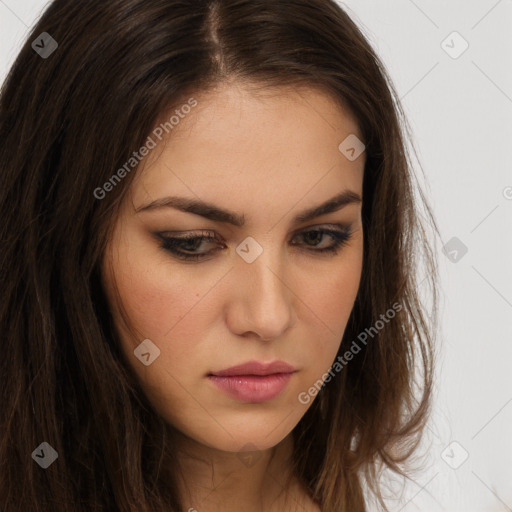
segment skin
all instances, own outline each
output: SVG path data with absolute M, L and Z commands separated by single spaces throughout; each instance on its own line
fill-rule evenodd
M 230 511 L 319 510 L 294 477 L 289 488 L 284 478 L 291 475 L 289 459 L 293 445 L 292 430 L 311 405 L 299 402 L 298 394 L 307 390 L 331 367 L 356 298 L 362 270 L 363 238 L 360 201 L 303 223 L 291 223 L 295 214 L 320 204 L 347 189 L 362 196 L 365 154 L 350 162 L 337 147 L 351 133 L 363 139 L 354 117 L 324 93 L 313 89 L 278 89 L 256 95 L 240 84 L 229 84 L 196 96 L 198 104 L 143 161 L 131 185 L 105 253 L 103 269 L 104 282 L 127 362 L 133 369 L 153 406 L 181 435 L 179 458 L 187 484 L 181 487 L 186 510 Z M 297 368 L 284 391 L 269 402 L 249 403 L 230 397 L 211 383 L 206 374 L 252 360 L 288 362 Z M 169 195 L 198 199 L 244 215 L 246 224 L 239 227 L 168 207 L 135 211 L 151 202 Z M 205 241 L 200 245 L 183 247 L 190 252 L 206 252 L 223 247 L 202 260 L 186 262 L 161 248 L 156 232 L 196 232 L 204 230 L 218 235 L 223 243 Z M 332 224 L 351 226 L 351 238 L 334 254 L 313 252 L 333 244 L 332 237 L 298 236 L 315 227 L 333 228 Z M 160 355 L 148 367 L 141 363 L 132 351 L 146 338 L 160 348 Z M 254 262 L 248 264 L 235 250 L 250 235 L 264 249 Z M 241 454 L 255 450 L 250 464 Z M 125 324 L 120 314 L 120 304 L 129 323 Z

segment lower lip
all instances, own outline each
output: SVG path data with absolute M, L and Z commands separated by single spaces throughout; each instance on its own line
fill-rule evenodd
M 242 401 L 257 403 L 269 401 L 276 397 L 284 390 L 290 379 L 293 373 L 281 373 L 262 376 L 249 375 L 231 376 L 221 376 L 209 375 L 208 378 L 217 386 L 228 394 Z

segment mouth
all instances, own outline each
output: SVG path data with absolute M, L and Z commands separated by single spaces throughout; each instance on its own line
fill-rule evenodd
M 232 397 L 245 402 L 256 403 L 266 402 L 271 400 L 283 392 L 292 376 L 297 370 L 292 366 L 287 363 L 280 361 L 269 363 L 261 363 L 256 361 L 252 361 L 223 370 L 213 372 L 208 374 L 208 378 L 216 387 Z

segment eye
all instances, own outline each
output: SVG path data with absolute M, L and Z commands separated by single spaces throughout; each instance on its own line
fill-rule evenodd
M 162 233 L 154 233 L 161 240 L 160 247 L 178 259 L 187 260 L 196 260 L 205 259 L 225 247 L 222 241 L 217 235 L 207 231 L 186 233 L 178 237 L 172 237 L 166 236 Z M 349 226 L 337 225 L 331 225 L 337 227 L 333 229 L 325 227 L 321 228 L 307 230 L 295 235 L 292 239 L 301 238 L 304 243 L 298 243 L 291 242 L 291 246 L 300 245 L 305 246 L 305 250 L 311 253 L 332 254 L 337 254 L 340 248 L 345 245 L 350 240 L 352 233 Z M 204 250 L 210 244 L 216 244 L 218 247 L 208 250 Z M 331 241 L 330 245 L 325 246 L 324 240 L 329 241 L 329 237 Z M 202 247 L 204 251 L 198 252 Z
M 340 248 L 348 243 L 351 237 L 352 233 L 348 226 L 343 226 L 342 229 L 332 229 L 324 228 L 312 229 L 299 233 L 297 236 L 302 238 L 306 243 L 307 249 L 318 253 L 328 253 L 337 254 Z M 330 245 L 319 248 L 322 244 L 322 242 L 327 235 L 332 241 Z
M 218 237 L 207 231 L 203 231 L 199 233 L 195 232 L 191 233 L 187 233 L 179 237 L 167 237 L 160 233 L 155 234 L 160 238 L 161 242 L 160 247 L 169 252 L 174 256 L 180 259 L 191 260 L 197 260 L 205 257 L 216 251 L 222 249 L 220 248 L 215 249 L 205 252 L 196 253 L 194 252 L 190 253 L 186 251 L 196 251 L 202 246 L 204 242 L 211 243 L 222 243 Z

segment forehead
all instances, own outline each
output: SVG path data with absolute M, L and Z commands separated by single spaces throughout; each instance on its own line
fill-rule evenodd
M 169 142 L 190 138 L 211 140 L 222 146 L 237 138 L 240 144 L 249 136 L 256 141 L 266 142 L 269 149 L 275 144 L 291 145 L 295 141 L 302 139 L 314 140 L 315 136 L 325 136 L 326 132 L 347 131 L 362 138 L 358 124 L 355 117 L 341 99 L 335 99 L 332 95 L 317 88 L 307 87 L 279 87 L 267 88 L 235 84 L 221 85 L 208 92 L 194 95 L 196 106 L 178 117 L 174 116 L 175 124 L 164 138 Z M 180 110 L 180 105 L 161 115 L 159 123 L 163 123 Z M 182 107 L 184 111 L 187 103 L 184 98 Z M 282 132 L 281 127 L 286 127 L 288 132 Z
M 180 110 L 179 106 L 162 116 L 160 124 L 174 116 L 174 124 L 168 125 L 161 142 L 157 141 L 157 147 L 144 160 L 133 184 L 132 195 L 136 204 L 167 194 L 174 195 L 178 193 L 207 200 L 222 196 L 234 205 L 238 196 L 242 202 L 259 200 L 272 204 L 295 201 L 309 193 L 313 199 L 348 188 L 361 193 L 364 155 L 351 163 L 337 148 L 347 136 L 354 135 L 362 139 L 358 123 L 347 108 L 319 89 L 289 88 L 250 90 L 239 85 L 221 86 L 209 93 L 192 95 L 196 106 Z

